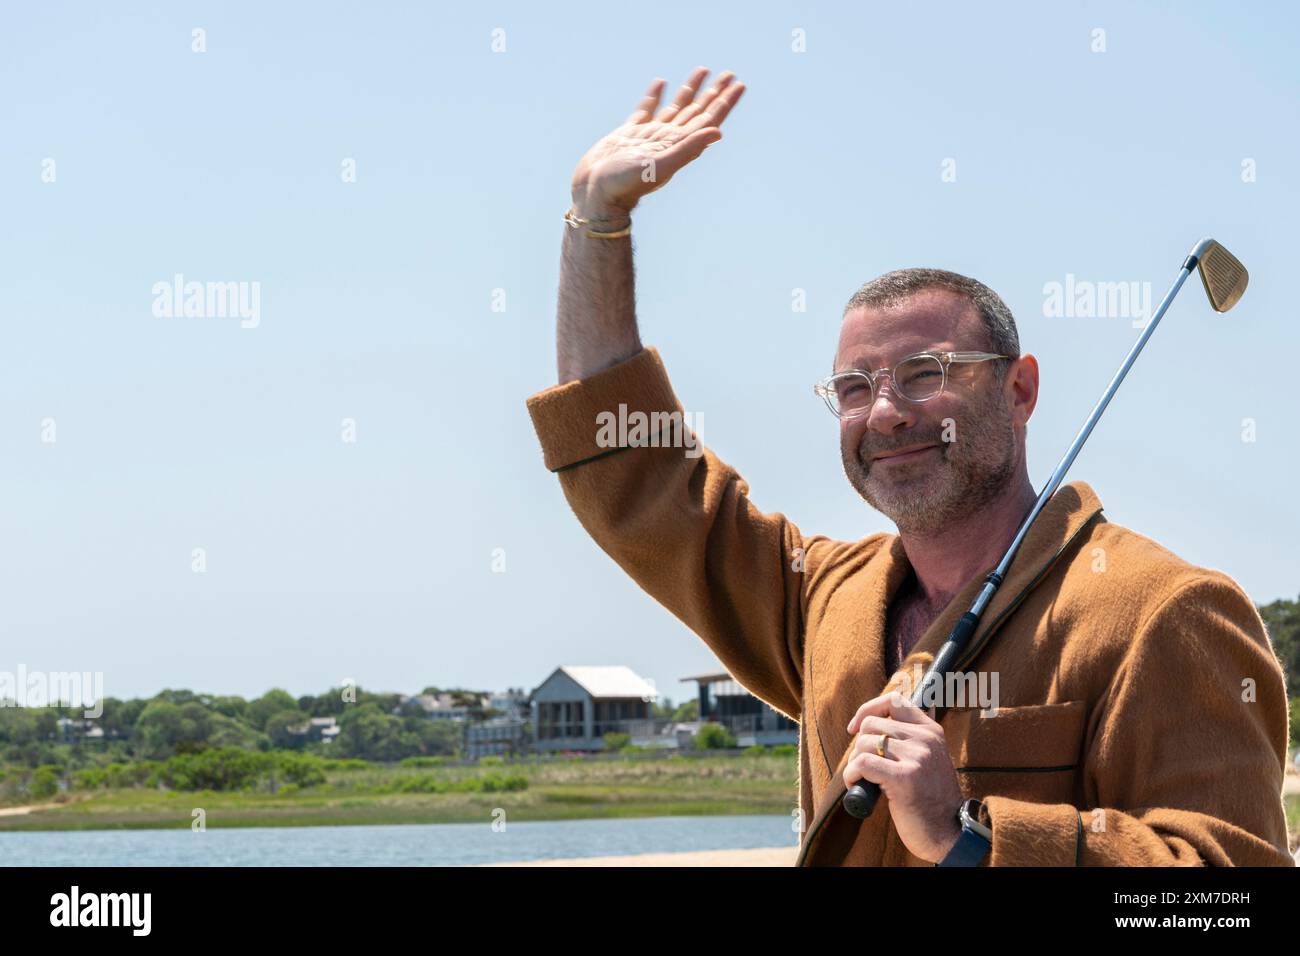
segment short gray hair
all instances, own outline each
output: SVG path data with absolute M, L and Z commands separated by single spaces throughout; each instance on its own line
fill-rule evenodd
M 1021 356 L 1017 328 L 1012 312 L 998 294 L 978 280 L 945 270 L 926 268 L 911 268 L 889 272 L 866 283 L 851 297 L 844 309 L 844 314 L 861 307 L 886 307 L 898 304 L 921 291 L 935 288 L 947 290 L 963 297 L 974 305 L 982 321 L 988 342 L 987 351 L 1017 357 Z M 994 363 L 998 380 L 1002 379 L 1010 360 L 1000 360 Z

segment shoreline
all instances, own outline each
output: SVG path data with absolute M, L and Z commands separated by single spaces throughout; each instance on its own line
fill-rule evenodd
M 481 867 L 750 867 L 792 867 L 798 855 L 798 846 L 726 850 L 667 852 L 614 856 L 589 857 L 481 864 L 475 865 Z
M 502 811 L 518 822 L 664 817 L 778 815 L 788 814 L 788 797 L 780 781 L 696 777 L 633 781 L 617 779 L 594 781 L 572 777 L 538 782 L 527 790 L 507 793 L 375 793 L 362 789 L 342 791 L 301 791 L 281 795 L 143 790 L 89 793 L 58 801 L 0 807 L 0 833 L 191 829 L 195 807 L 205 809 L 208 829 L 450 824 L 477 824 Z M 1282 793 L 1292 846 L 1300 844 L 1300 774 L 1286 773 Z

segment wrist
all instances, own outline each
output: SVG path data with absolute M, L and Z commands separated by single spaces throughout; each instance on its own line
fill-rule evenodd
M 588 237 L 602 239 L 618 239 L 631 235 L 632 223 L 630 216 L 619 218 L 604 218 L 583 216 L 574 206 L 570 206 L 563 217 L 565 222 L 574 230 L 585 229 Z
M 590 221 L 593 225 L 622 227 L 630 222 L 631 209 L 623 206 L 582 195 L 575 192 L 572 197 L 571 207 L 576 216 Z
M 939 846 L 937 858 L 930 861 L 936 865 L 948 855 L 961 837 L 963 829 L 955 813 L 949 825 L 949 831 Z
M 993 835 L 983 803 L 975 798 L 963 801 L 958 809 L 956 822 L 958 835 L 940 860 L 936 862 L 935 866 L 983 866 L 992 850 Z

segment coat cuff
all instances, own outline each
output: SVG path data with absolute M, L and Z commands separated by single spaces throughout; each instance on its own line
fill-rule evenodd
M 626 447 L 607 447 L 598 443 L 598 416 L 605 412 L 619 417 L 621 404 L 627 413 L 669 413 L 681 410 L 657 350 L 646 346 L 627 360 L 585 378 L 550 387 L 528 398 L 526 404 L 543 450 L 546 467 L 554 472 L 621 451 Z
M 1067 804 L 1039 804 L 998 796 L 989 796 L 981 799 L 988 813 L 993 835 L 992 849 L 987 859 L 990 866 L 1073 867 L 1077 865 L 1082 819 L 1077 808 Z

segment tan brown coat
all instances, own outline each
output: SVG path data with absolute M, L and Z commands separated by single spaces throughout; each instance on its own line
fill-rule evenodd
M 1060 487 L 1026 538 L 957 669 L 997 672 L 1000 709 L 993 718 L 972 707 L 944 710 L 941 720 L 963 793 L 983 798 L 993 823 L 993 849 L 985 865 L 1291 865 L 1281 794 L 1288 730 L 1284 675 L 1254 604 L 1226 573 L 1190 565 L 1154 541 L 1106 520 L 1098 496 L 1081 480 Z M 886 674 L 884 628 L 889 601 L 911 571 L 897 535 L 879 533 L 851 543 L 803 534 L 781 514 L 759 512 L 739 474 L 707 450 L 696 458 L 668 447 L 606 448 L 597 443 L 599 413 L 681 411 L 655 349 L 646 349 L 613 369 L 536 394 L 527 402 L 546 457 L 578 519 L 603 549 L 644 588 L 700 636 L 736 678 L 758 697 L 799 722 L 800 865 L 930 865 L 906 851 L 891 822 L 887 798 L 865 822 L 842 811 L 843 770 L 852 740 L 845 728 L 857 707 L 926 664 L 976 596 L 987 570 L 971 580 L 925 633 L 897 673 Z

